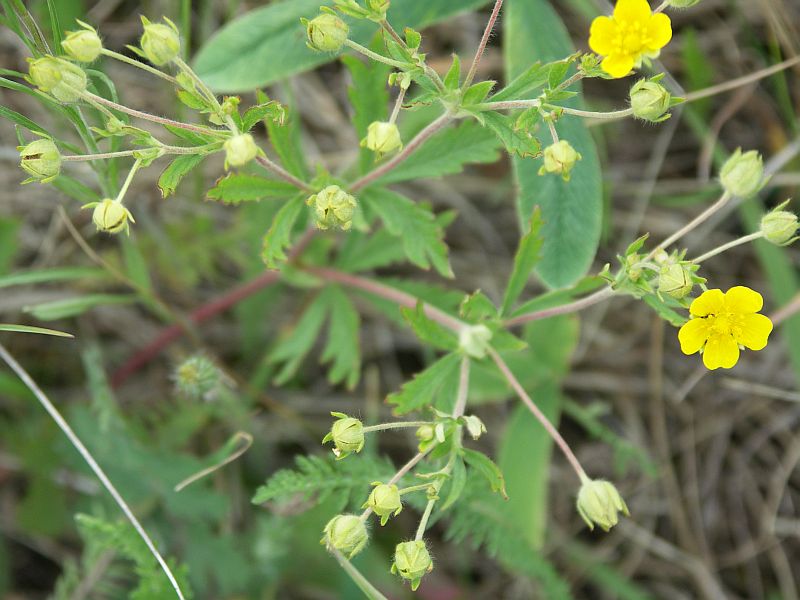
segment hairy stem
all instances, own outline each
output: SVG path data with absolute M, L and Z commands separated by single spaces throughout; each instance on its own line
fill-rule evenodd
M 174 85 L 179 85 L 177 80 L 173 77 L 140 61 L 136 60 L 124 55 L 105 48 L 102 48 L 101 54 L 136 67 L 165 80 Z
M 374 587 L 360 571 L 343 555 L 337 549 L 332 549 L 332 552 L 339 563 L 353 581 L 366 596 L 370 600 L 389 600 L 378 589 Z
M 394 67 L 400 69 L 406 69 L 410 66 L 409 63 L 405 63 L 388 58 L 376 53 L 369 49 L 347 38 L 345 45 L 374 60 Z
M 311 186 L 301 180 L 290 173 L 278 164 L 266 157 L 260 155 L 256 157 L 256 161 L 267 170 L 299 189 L 309 192 L 313 192 L 314 190 Z
M 708 219 L 714 214 L 723 208 L 730 200 L 732 196 L 726 190 L 719 199 L 712 205 L 682 228 L 665 239 L 648 254 L 644 260 L 648 260 L 654 256 L 658 250 L 663 250 L 686 235 Z
M 431 424 L 431 421 L 410 421 L 406 422 L 386 423 L 363 427 L 362 431 L 365 433 L 377 431 L 381 431 L 394 429 L 413 428 L 417 428 L 422 426 Z
M 471 84 L 476 74 L 480 62 L 484 53 L 492 32 L 494 28 L 503 4 L 503 0 L 496 0 L 495 4 L 484 31 L 472 63 L 470 68 L 466 76 L 462 89 L 467 89 Z
M 548 318 L 560 315 L 574 313 L 582 310 L 607 299 L 612 298 L 615 292 L 611 287 L 606 287 L 590 295 L 567 304 L 520 315 L 506 320 L 505 325 L 509 327 L 523 324 L 529 322 Z
M 715 248 L 692 260 L 695 263 L 700 263 L 732 248 L 743 244 L 751 242 L 764 237 L 763 232 L 759 231 L 743 236 L 732 241 Z

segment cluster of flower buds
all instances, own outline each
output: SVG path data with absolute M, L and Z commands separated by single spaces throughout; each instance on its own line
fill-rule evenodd
M 583 157 L 572 146 L 567 140 L 561 140 L 546 147 L 543 152 L 543 164 L 539 171 L 539 175 L 550 174 L 556 174 L 561 176 L 564 181 L 570 181 L 571 172 L 575 165 Z
M 306 203 L 312 207 L 316 225 L 321 230 L 336 228 L 346 231 L 352 227 L 354 214 L 358 203 L 355 198 L 336 185 L 330 185 L 308 198 Z
M 758 193 L 766 183 L 764 176 L 763 160 L 760 154 L 754 150 L 743 153 L 740 147 L 731 156 L 723 166 L 720 172 L 720 180 L 725 191 L 731 195 L 746 199 L 752 197 Z
M 655 262 L 661 266 L 658 274 L 656 291 L 660 296 L 665 295 L 678 300 L 685 298 L 690 294 L 696 284 L 705 283 L 705 279 L 697 275 L 700 266 L 685 259 L 686 250 L 678 251 L 669 254 L 661 250 L 654 255 Z
M 86 91 L 87 85 L 87 76 L 82 68 L 67 60 L 48 55 L 37 59 L 29 59 L 29 66 L 28 81 L 41 91 L 49 94 L 61 102 L 69 103 L 78 101 Z
M 31 176 L 23 182 L 23 184 L 35 181 L 47 184 L 59 175 L 62 162 L 61 155 L 55 143 L 50 138 L 42 138 L 17 148 L 20 154 L 20 167 Z

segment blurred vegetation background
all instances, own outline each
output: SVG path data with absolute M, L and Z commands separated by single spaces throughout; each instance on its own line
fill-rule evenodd
M 362 382 L 353 392 L 327 383 L 315 350 L 286 385 L 272 385 L 278 367 L 267 359 L 283 335 L 293 328 L 306 300 L 301 283 L 273 285 L 249 296 L 240 286 L 262 274 L 261 241 L 276 208 L 268 201 L 233 208 L 206 200 L 206 192 L 223 172 L 221 159 L 211 158 L 166 201 L 157 188 L 158 168 L 141 173 L 128 196 L 138 222 L 131 238 L 96 236 L 78 187 L 21 186 L 14 125 L 3 118 L 0 128 L 0 321 L 45 324 L 77 334 L 76 342 L 2 333 L 4 343 L 55 401 L 168 556 L 184 567 L 196 598 L 359 598 L 359 593 L 318 541 L 323 524 L 347 503 L 361 502 L 365 474 L 389 470 L 385 456 L 403 460 L 415 442 L 404 435 L 383 436 L 354 467 L 352 488 L 334 489 L 313 509 L 303 501 L 253 505 L 250 498 L 269 476 L 305 453 L 328 458 L 320 443 L 334 409 L 374 420 L 390 416 L 383 399 L 431 359 L 408 331 L 384 315 L 386 308 L 362 302 Z M 800 404 L 800 319 L 788 317 L 767 349 L 730 372 L 708 374 L 680 353 L 675 332 L 640 302 L 618 299 L 575 317 L 541 322 L 529 338 L 538 359 L 526 384 L 537 399 L 561 407 L 561 429 L 589 471 L 616 478 L 634 516 L 609 534 L 587 532 L 574 512 L 575 477 L 562 459 L 538 450 L 524 417 L 503 387 L 485 377 L 471 400 L 490 430 L 483 442 L 519 487 L 507 506 L 467 497 L 464 510 L 431 528 L 436 570 L 423 582 L 417 597 L 433 600 L 503 598 L 799 598 L 800 565 Z M 644 231 L 667 236 L 716 197 L 715 165 L 738 146 L 760 149 L 775 173 L 762 198 L 729 208 L 685 240 L 693 251 L 713 247 L 754 229 L 762 211 L 795 194 L 800 181 L 800 69 L 796 66 L 762 81 L 685 107 L 660 127 L 629 121 L 591 127 L 604 166 L 605 202 L 603 237 L 595 271 Z M 155 568 L 112 503 L 48 416 L 9 370 L 0 369 L 0 598 L 122 598 Z M 690 11 L 672 13 L 675 39 L 660 57 L 672 78 L 689 92 L 738 77 L 800 54 L 800 4 L 792 0 L 706 0 Z M 410 194 L 458 214 L 446 235 L 459 288 L 501 296 L 519 234 L 509 162 L 505 158 L 452 177 L 403 184 Z M 52 4 L 65 30 L 78 18 L 98 27 L 107 47 L 120 51 L 139 40 L 141 14 L 175 19 L 193 56 L 226 22 L 266 3 L 234 0 L 58 0 Z M 347 72 L 336 62 L 272 85 L 266 91 L 299 112 L 306 160 L 335 169 L 356 159 L 359 141 L 350 124 Z M 731 251 L 703 268 L 715 287 L 744 284 L 763 292 L 770 312 L 797 305 L 799 252 L 758 243 Z M 181 117 L 182 109 L 170 89 L 140 71 L 106 60 L 102 65 L 128 106 Z M 487 19 L 484 7 L 426 29 L 426 49 L 436 70 L 446 71 L 452 51 L 472 53 Z M 392 599 L 412 595 L 387 573 L 391 548 L 415 525 L 410 509 L 379 531 L 356 563 Z M 552 1 L 579 49 L 585 49 L 589 22 L 609 4 L 590 0 Z M 219 367 L 212 384 L 193 394 L 176 390 L 176 366 L 200 354 Z M 0 104 L 56 131 L 66 124 L 21 93 L 0 88 Z M 586 103 L 599 110 L 622 106 L 632 80 L 587 82 Z M 253 435 L 253 445 L 237 461 L 176 493 L 175 484 L 232 453 L 240 430 Z M 422 295 L 459 300 L 435 275 L 398 267 L 380 275 L 413 278 Z M 0 65 L 24 72 L 27 49 L 8 29 L 0 26 Z M 215 315 L 167 345 L 157 343 L 165 327 L 199 309 Z M 503 80 L 502 29 L 497 31 L 478 77 Z M 76 308 L 63 301 L 88 294 L 116 294 L 116 302 Z M 25 3 L 49 36 L 50 16 L 44 0 Z M 91 172 L 77 164 L 75 179 L 92 187 Z M 169 591 L 153 589 L 140 598 L 171 598 Z M 330 463 L 318 461 L 322 483 Z M 544 35 L 532 18 L 530 36 Z

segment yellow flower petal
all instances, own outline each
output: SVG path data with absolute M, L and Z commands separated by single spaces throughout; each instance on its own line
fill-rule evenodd
M 709 335 L 709 323 L 706 319 L 700 318 L 688 320 L 679 330 L 678 336 L 681 347 L 683 353 L 689 355 L 696 353 L 705 345 Z
M 614 78 L 621 78 L 626 76 L 632 71 L 634 64 L 634 60 L 631 55 L 613 54 L 604 59 L 601 65 L 604 71 Z
M 589 45 L 592 51 L 600 55 L 607 56 L 613 51 L 613 40 L 616 35 L 618 30 L 617 26 L 612 19 L 606 16 L 601 16 L 594 19 L 591 25 L 590 32 Z
M 672 36 L 671 19 L 665 14 L 659 13 L 651 16 L 647 27 L 649 40 L 646 46 L 647 50 L 651 51 L 655 51 L 659 50 L 668 44 Z
M 742 316 L 742 329 L 737 338 L 737 342 L 754 351 L 763 349 L 767 344 L 769 336 L 773 328 L 773 324 L 769 318 L 760 314 L 747 314 Z
M 690 309 L 690 313 L 695 316 L 704 317 L 710 314 L 717 314 L 725 310 L 725 297 L 721 290 L 717 289 L 712 289 L 705 292 L 691 303 Z
M 725 304 L 728 310 L 732 312 L 747 313 L 755 313 L 761 310 L 763 306 L 763 298 L 759 293 L 745 286 L 736 286 L 728 290 L 725 294 Z
M 635 22 L 641 22 L 644 26 L 652 14 L 649 4 L 646 0 L 618 0 L 613 14 L 615 19 L 622 21 Z
M 719 368 L 731 368 L 737 363 L 740 353 L 738 345 L 731 335 L 721 334 L 715 334 L 710 337 L 707 342 L 703 354 L 703 361 L 705 365 L 710 371 Z

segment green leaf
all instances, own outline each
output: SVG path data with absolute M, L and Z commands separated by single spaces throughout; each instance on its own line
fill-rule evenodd
M 136 297 L 131 295 L 97 294 L 87 295 L 42 303 L 24 307 L 25 312 L 31 314 L 34 318 L 45 321 L 71 317 L 79 315 L 98 306 L 129 304 L 136 301 Z
M 73 338 L 73 334 L 50 329 L 31 326 L 12 324 L 8 324 L 0 323 L 0 331 L 24 333 L 40 334 L 60 337 Z
M 297 196 L 284 204 L 275 216 L 271 226 L 265 236 L 263 241 L 262 258 L 268 267 L 276 268 L 280 262 L 286 260 L 285 248 L 291 243 L 291 236 L 293 228 L 305 205 L 303 196 Z
M 280 126 L 285 122 L 286 114 L 286 109 L 279 102 L 270 100 L 251 107 L 247 110 L 242 118 L 242 131 L 246 132 L 251 130 L 259 121 L 266 119 Z
M 388 116 L 389 93 L 387 87 L 387 79 L 391 69 L 388 65 L 372 61 L 366 62 L 351 56 L 343 56 L 342 61 L 350 73 L 353 82 L 348 88 L 348 94 L 353 112 L 353 124 L 359 139 L 364 139 L 367 134 L 368 126 L 374 121 L 386 121 Z M 360 173 L 365 173 L 371 168 L 375 161 L 375 154 L 367 148 L 361 148 L 359 161 Z
M 336 259 L 336 267 L 342 270 L 350 272 L 358 272 L 386 266 L 403 261 L 406 256 L 401 239 L 391 234 L 385 229 L 380 229 L 370 236 L 357 231 L 350 232 L 346 237 Z
M 448 354 L 438 360 L 423 371 L 415 375 L 413 379 L 405 383 L 398 392 L 394 392 L 387 397 L 387 403 L 395 405 L 394 412 L 400 415 L 434 404 L 437 397 L 440 393 L 444 384 L 451 375 L 455 374 L 461 361 L 461 357 L 457 354 Z
M 498 492 L 506 499 L 508 499 L 503 472 L 489 457 L 480 452 L 466 448 L 462 448 L 462 455 L 467 464 L 474 469 L 487 480 L 493 492 Z
M 506 87 L 499 91 L 490 98 L 490 102 L 523 99 L 531 99 L 533 91 L 543 87 L 548 83 L 551 64 L 542 64 L 539 61 L 523 71 L 512 80 Z
M 478 123 L 467 121 L 454 128 L 450 128 L 438 133 L 428 140 L 404 162 L 381 178 L 379 182 L 384 184 L 412 180 L 438 177 L 461 172 L 465 164 L 478 163 L 492 163 L 498 159 L 498 142 L 492 133 L 482 128 Z
M 305 310 L 302 316 L 292 328 L 285 333 L 270 353 L 268 359 L 272 363 L 283 364 L 282 368 L 275 377 L 275 383 L 279 385 L 286 383 L 296 372 L 303 360 L 319 337 L 326 316 L 328 299 L 327 294 L 324 292 L 319 294 Z
M 421 341 L 438 349 L 450 352 L 455 351 L 458 347 L 458 340 L 453 332 L 427 317 L 424 310 L 424 303 L 418 302 L 414 309 L 403 307 L 400 309 L 403 316 L 407 322 Z
M 7 107 L 0 105 L 0 117 L 7 119 L 35 133 L 38 133 L 44 136 L 50 137 L 50 134 L 43 128 L 25 116 Z
M 305 33 L 299 19 L 312 18 L 318 14 L 320 6 L 332 6 L 331 0 L 285 0 L 254 10 L 231 22 L 215 34 L 200 50 L 195 60 L 194 68 L 207 84 L 220 92 L 245 92 L 264 86 L 335 59 L 335 54 L 315 52 L 306 47 Z M 487 4 L 489 0 L 425 0 L 393 0 L 388 18 L 399 32 L 406 27 L 420 29 L 458 14 Z M 350 38 L 362 45 L 368 45 L 375 32 L 375 24 L 369 21 L 350 21 Z
M 328 335 L 327 342 L 322 352 L 321 361 L 331 364 L 328 374 L 328 380 L 333 384 L 345 382 L 348 389 L 354 389 L 360 377 L 360 368 L 361 364 L 359 343 L 360 319 L 359 315 L 351 300 L 338 286 L 332 286 L 327 290 L 328 308 L 330 312 Z
M 206 158 L 206 154 L 189 154 L 185 155 L 180 155 L 171 162 L 164 170 L 159 178 L 158 183 L 163 198 L 166 198 L 174 193 L 182 179 Z
M 487 80 L 472 85 L 465 91 L 462 97 L 462 105 L 467 106 L 483 102 L 496 84 L 496 82 L 491 80 Z
M 0 288 L 9 287 L 17 285 L 30 285 L 34 284 L 100 278 L 108 277 L 106 271 L 100 268 L 86 267 L 67 267 L 63 268 L 41 269 L 30 271 L 18 272 L 7 275 L 0 278 Z
M 101 200 L 101 197 L 96 191 L 77 179 L 67 175 L 61 174 L 51 184 L 65 194 L 83 203 Z
M 208 191 L 207 195 L 209 199 L 221 201 L 227 204 L 237 204 L 248 201 L 256 201 L 268 198 L 286 198 L 296 193 L 296 188 L 290 184 L 261 177 L 242 173 L 229 173 L 216 181 L 215 186 Z
M 438 508 L 439 513 L 446 511 L 451 506 L 460 498 L 465 488 L 467 480 L 467 472 L 462 456 L 455 459 L 453 470 L 449 482 L 449 491 L 443 503 Z
M 669 302 L 667 298 L 660 298 L 655 294 L 646 294 L 643 298 L 646 304 L 652 308 L 660 317 L 668 322 L 675 327 L 679 327 L 686 323 L 688 317 L 677 312 L 674 308 L 683 308 L 676 302 Z
M 293 110 L 288 110 L 284 124 L 279 124 L 271 120 L 265 122 L 270 142 L 281 160 L 281 164 L 292 174 L 304 181 L 308 176 L 308 169 L 301 139 L 300 118 L 297 112 Z M 260 90 L 257 95 L 260 102 L 267 98 Z
M 445 87 L 450 90 L 455 90 L 459 89 L 460 85 L 461 68 L 459 55 L 453 53 L 452 63 L 443 80 Z
M 444 241 L 444 233 L 430 210 L 392 191 L 385 189 L 370 189 L 361 194 L 361 200 L 377 213 L 390 233 L 401 238 L 406 255 L 411 262 L 423 269 L 429 269 L 432 264 L 439 273 L 446 277 L 453 277 L 448 257 L 448 249 Z
M 573 171 L 570 183 L 555 175 L 537 176 L 538 165 L 530 159 L 514 158 L 515 177 L 519 187 L 518 209 L 521 222 L 526 224 L 535 205 L 541 206 L 543 222 L 542 235 L 544 242 L 541 261 L 536 269 L 538 274 L 549 287 L 566 287 L 578 280 L 588 269 L 595 255 L 599 241 L 602 215 L 602 183 L 599 162 L 594 142 L 580 118 L 563 117 L 556 125 L 560 138 L 569 141 L 583 157 Z M 504 19 L 505 29 L 505 52 L 507 72 L 510 77 L 518 76 L 528 68 L 530 59 L 549 60 L 560 59 L 574 52 L 569 34 L 548 0 L 508 0 Z M 577 106 L 574 99 L 564 104 Z
M 540 211 L 537 206 L 530 221 L 528 232 L 522 238 L 514 258 L 513 268 L 505 292 L 501 311 L 501 315 L 507 315 L 523 290 L 534 268 L 540 259 L 540 253 L 543 241 L 540 234 L 542 224 Z
M 481 114 L 481 118 L 484 124 L 490 128 L 504 145 L 508 153 L 522 158 L 539 156 L 541 149 L 541 144 L 537 138 L 528 133 L 527 129 L 517 128 L 514 118 L 495 112 L 486 112 Z

